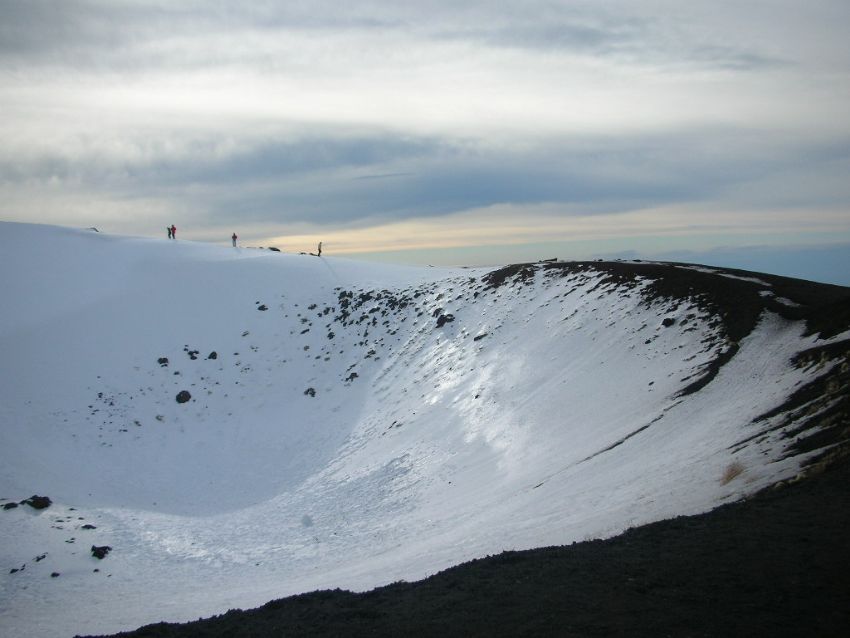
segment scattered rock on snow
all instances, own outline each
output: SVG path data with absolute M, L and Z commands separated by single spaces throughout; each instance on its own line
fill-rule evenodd
M 207 358 L 207 359 L 212 360 L 216 360 L 218 356 L 216 351 L 211 351 Z
M 3 505 L 3 510 L 8 510 L 13 509 L 18 507 L 18 503 L 11 502 Z
M 159 357 L 157 361 L 160 366 L 163 367 L 167 367 L 169 363 L 169 359 L 166 357 Z
M 442 314 L 437 319 L 437 327 L 439 328 L 446 324 L 454 321 L 454 316 L 451 314 Z
M 185 390 L 181 390 L 176 396 L 176 401 L 181 404 L 188 402 L 191 398 L 191 394 Z
M 43 496 L 34 495 L 29 498 L 21 502 L 21 504 L 26 504 L 38 510 L 45 509 L 53 503 L 49 497 Z
M 261 305 L 257 307 L 259 308 L 256 308 L 260 311 L 264 311 L 268 310 L 267 306 L 264 304 Z
M 315 397 L 316 393 L 315 389 L 311 387 L 309 387 L 304 391 L 304 395 L 310 396 L 311 397 Z
M 672 317 L 666 317 L 662 322 L 662 326 L 667 327 L 669 327 L 675 324 L 675 319 Z
M 102 559 L 113 549 L 109 546 L 99 546 L 91 545 L 91 552 L 93 556 L 99 559 Z

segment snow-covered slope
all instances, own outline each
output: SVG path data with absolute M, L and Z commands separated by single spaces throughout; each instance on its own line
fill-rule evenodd
M 317 588 L 364 589 L 401 579 L 417 579 L 450 565 L 487 554 L 607 536 L 657 519 L 704 511 L 796 474 L 810 453 L 789 452 L 787 415 L 775 411 L 795 390 L 824 373 L 824 367 L 794 365 L 795 354 L 831 339 L 789 318 L 799 301 L 782 297 L 769 282 L 720 271 L 669 264 L 669 281 L 645 264 L 542 264 L 496 270 L 411 268 L 173 241 L 116 237 L 88 231 L 5 223 L 0 225 L 0 503 L 11 506 L 0 514 L 0 634 L 50 636 L 116 631 L 160 620 L 186 620 Z M 736 319 L 694 283 L 746 286 L 768 308 Z M 49 496 L 54 503 L 44 510 L 14 504 L 33 494 Z M 92 545 L 112 548 L 104 559 L 92 557 Z M 693 282 L 674 290 L 664 285 L 677 277 Z

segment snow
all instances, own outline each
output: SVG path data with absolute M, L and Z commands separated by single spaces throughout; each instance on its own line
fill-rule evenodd
M 791 367 L 791 356 L 814 343 L 800 325 L 767 314 L 713 381 L 695 395 L 677 396 L 726 345 L 695 304 L 643 301 L 638 287 L 595 288 L 601 276 L 593 271 L 561 278 L 539 268 L 530 284 L 486 289 L 480 280 L 488 269 L 413 268 L 176 241 L 130 238 L 56 227 L 0 223 L 0 349 L 0 504 L 42 493 L 55 502 L 41 512 L 25 506 L 0 512 L 0 634 L 44 637 L 120 631 L 161 620 L 183 621 L 318 588 L 367 589 L 401 579 L 414 580 L 463 561 L 493 553 L 605 537 L 654 520 L 706 511 L 797 473 L 802 458 L 785 457 L 781 431 L 766 433 L 772 422 L 751 422 L 780 403 L 815 372 Z M 370 292 L 344 324 L 339 317 L 346 296 Z M 723 485 L 723 470 L 737 460 L 745 469 L 739 477 Z M 91 544 L 114 548 L 103 561 L 90 556 Z M 437 329 L 434 313 L 439 307 L 456 319 Z M 185 388 L 193 400 L 179 405 L 174 396 Z M 668 315 L 678 319 L 671 328 L 660 325 Z
M 680 268 L 705 273 L 712 274 L 730 279 L 754 283 L 770 288 L 770 284 L 759 278 L 753 277 L 748 277 L 725 272 L 720 269 L 701 266 L 696 266 L 690 265 L 688 266 L 677 266 Z

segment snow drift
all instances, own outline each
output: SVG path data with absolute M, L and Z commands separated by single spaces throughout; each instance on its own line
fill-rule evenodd
M 829 352 L 846 334 L 847 289 L 682 264 L 556 262 L 487 269 L 412 268 L 174 241 L 118 237 L 54 227 L 4 223 L 0 225 L 0 345 L 3 384 L 0 388 L 0 567 L 0 630 L 7 635 L 53 636 L 122 630 L 158 620 L 182 621 L 317 588 L 340 587 L 361 590 L 401 579 L 417 579 L 459 562 L 497 552 L 605 537 L 654 520 L 705 511 L 796 475 L 802 466 L 828 449 L 812 419 L 840 399 L 826 392 L 800 399 L 835 367 Z M 48 496 L 53 503 L 44 510 L 17 504 L 30 495 Z M 102 559 L 92 555 L 95 547 L 112 548 Z

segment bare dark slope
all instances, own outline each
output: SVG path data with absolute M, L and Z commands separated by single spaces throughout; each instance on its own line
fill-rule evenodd
M 339 590 L 306 594 L 275 601 L 253 611 L 236 611 L 187 625 L 157 624 L 121 635 L 139 637 L 358 636 L 422 635 L 511 636 L 661 636 L 839 636 L 850 635 L 850 488 L 850 340 L 843 339 L 798 353 L 794 365 L 817 366 L 820 375 L 763 418 L 781 416 L 781 427 L 792 425 L 788 451 L 821 450 L 798 481 L 775 486 L 749 499 L 698 516 L 677 518 L 634 529 L 614 539 L 520 552 L 509 552 L 460 565 L 417 583 L 398 583 L 359 595 Z M 489 274 L 482 283 L 490 287 L 520 286 L 541 271 L 548 276 L 594 270 L 607 274 L 597 287 L 601 295 L 610 285 L 648 280 L 644 295 L 648 304 L 658 297 L 696 300 L 715 315 L 730 345 L 683 393 L 699 391 L 736 352 L 737 342 L 748 335 L 766 310 L 793 321 L 804 321 L 807 331 L 826 340 L 850 329 L 850 289 L 773 276 L 680 264 L 574 262 L 514 265 Z

